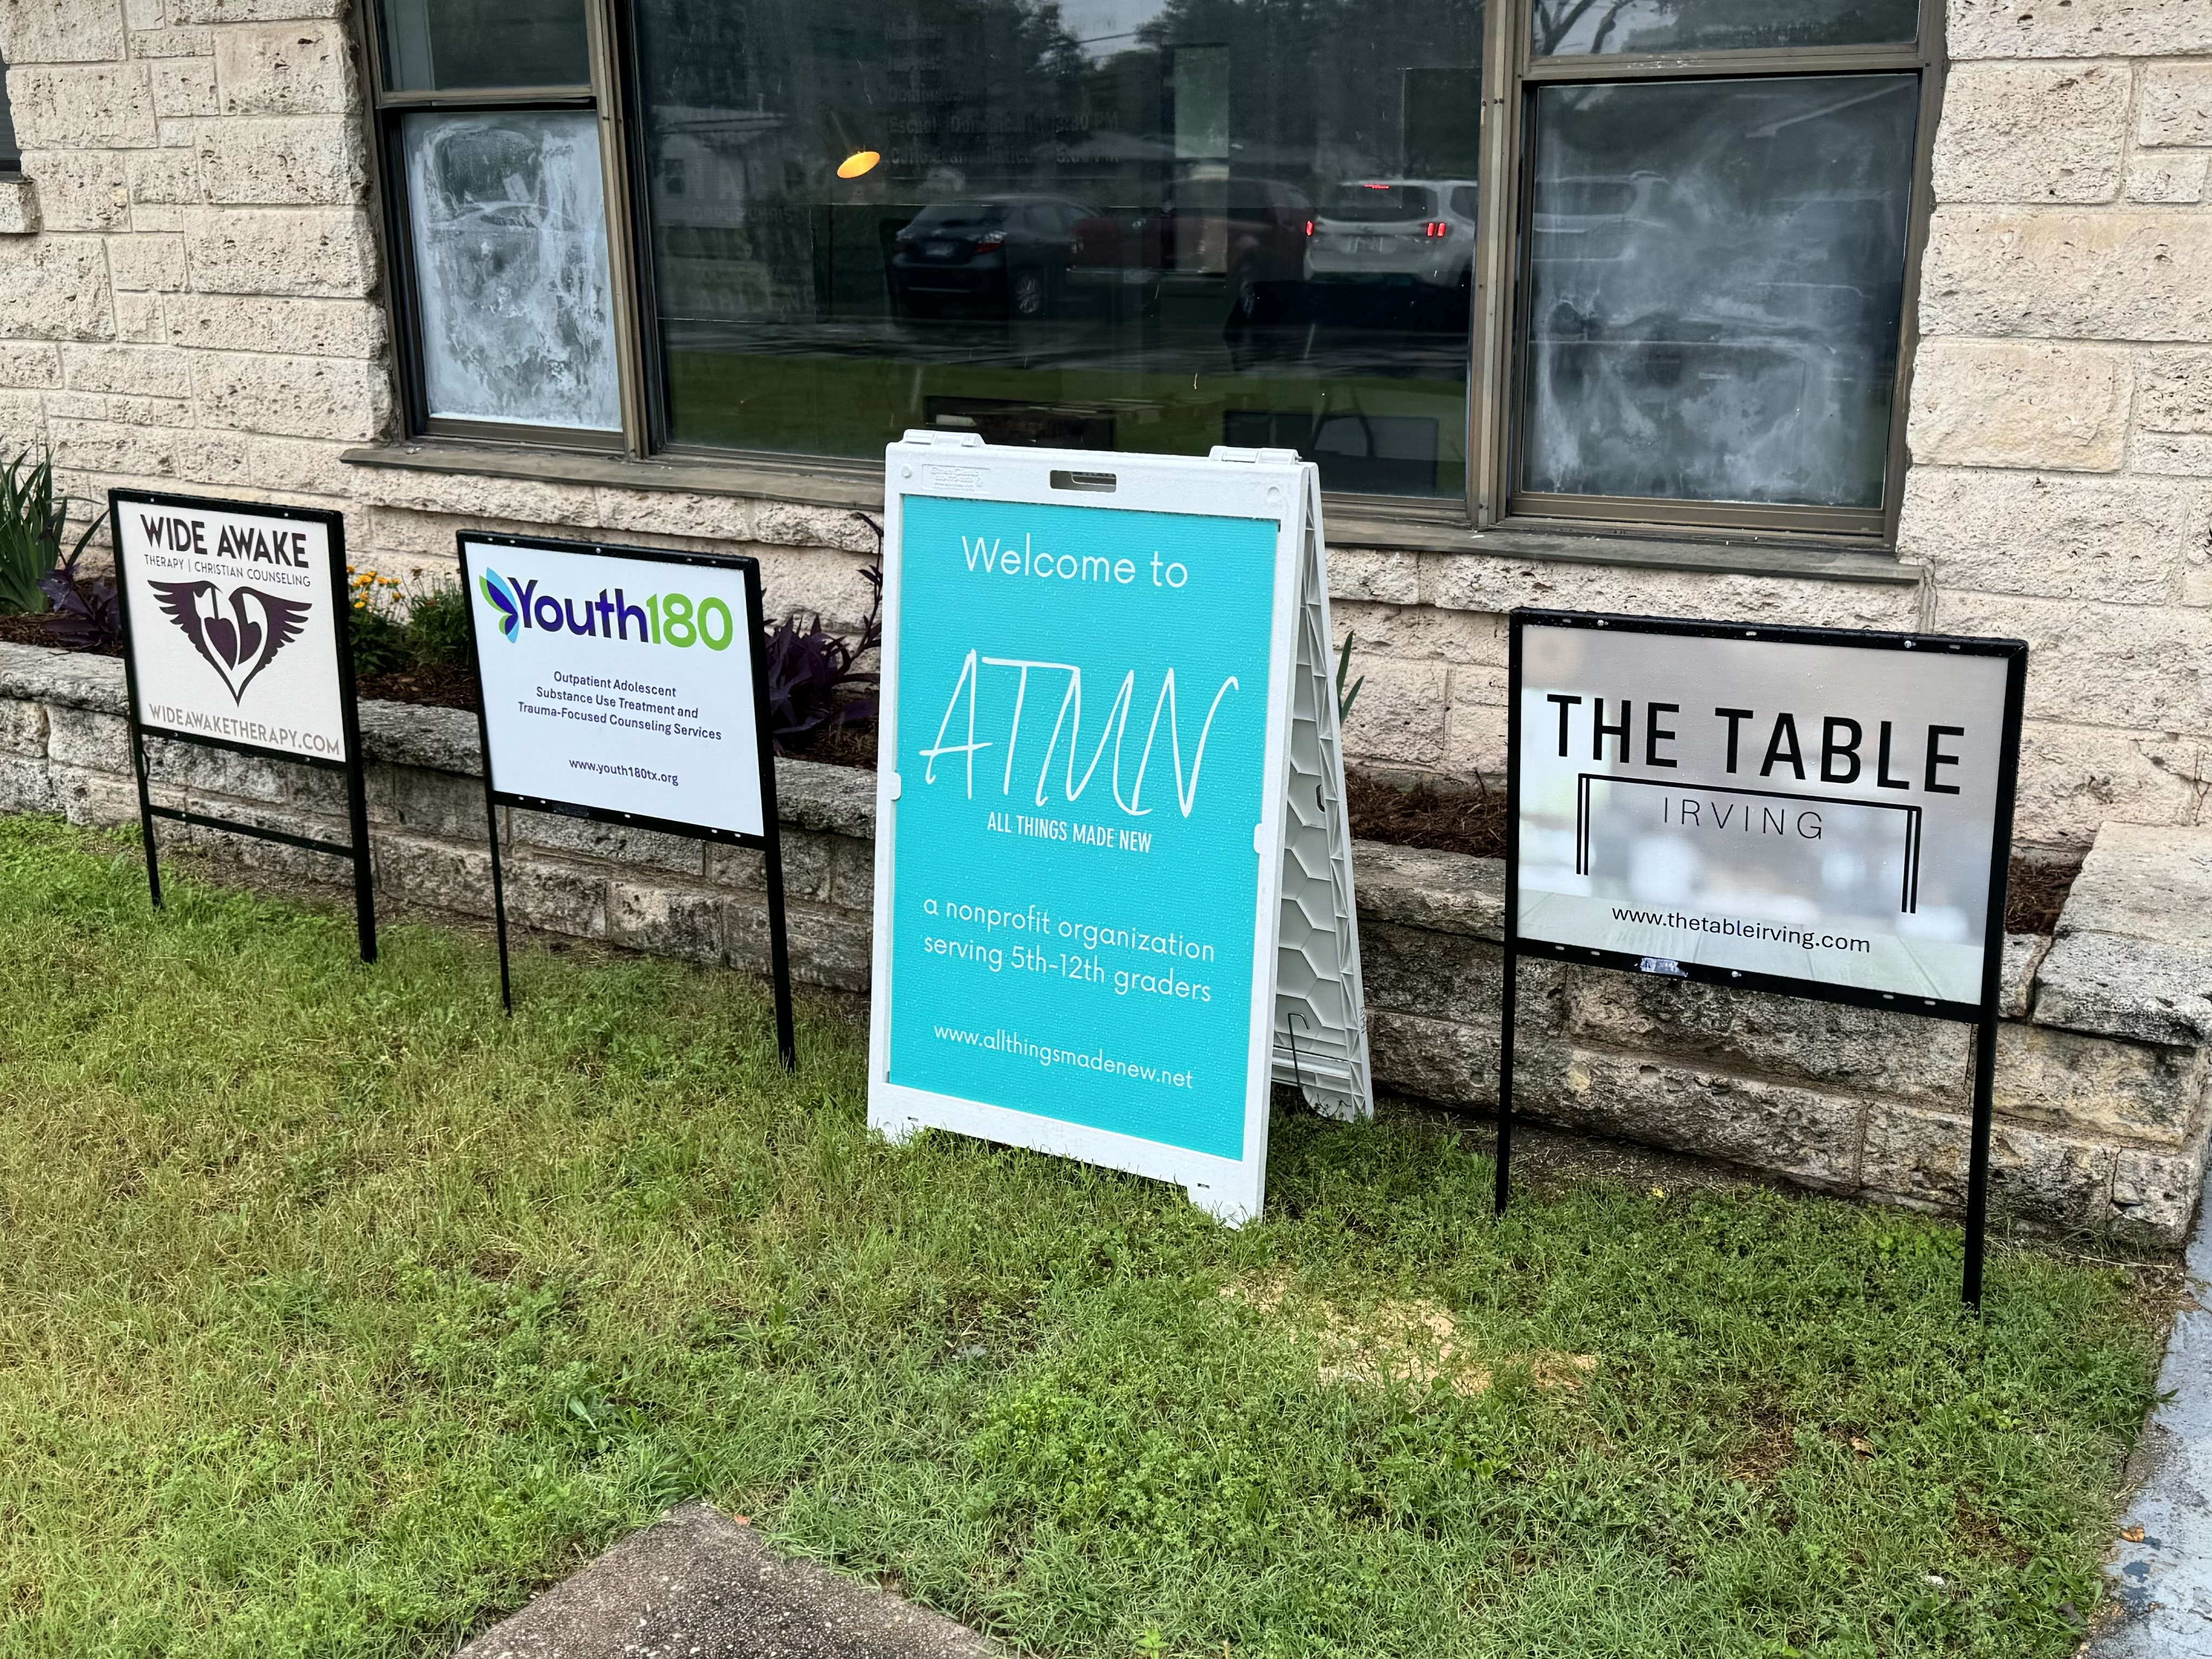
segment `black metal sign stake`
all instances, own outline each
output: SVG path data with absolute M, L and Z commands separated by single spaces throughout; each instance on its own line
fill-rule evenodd
M 1604 629 L 1615 633 L 1766 641 L 2001 657 L 2008 663 L 2001 746 L 1996 769 L 1982 979 L 1978 1003 L 1949 1003 L 1798 978 L 1669 962 L 1667 976 L 1777 993 L 1973 1024 L 1976 1029 L 1961 1300 L 1978 1311 L 1983 1300 L 1996 1042 L 2002 988 L 2005 915 L 2020 741 L 2024 715 L 2025 646 L 2017 641 L 1971 640 L 1781 626 L 1761 627 L 1516 609 L 1510 615 L 1507 841 L 1505 859 L 1494 1214 L 1503 1218 L 1510 1200 L 1518 962 L 1521 957 L 1520 890 L 1524 625 Z M 1530 939 L 1547 958 L 1630 971 L 1651 971 L 1649 957 Z M 1917 847 L 1917 821 L 1910 833 Z
M 111 533 L 121 538 L 124 505 L 220 513 L 318 524 L 326 531 L 344 759 L 336 760 L 141 721 L 137 649 L 128 579 L 118 567 L 117 597 L 125 647 L 127 720 L 151 902 L 158 909 L 163 902 L 155 822 L 158 819 L 279 843 L 352 861 L 359 954 L 365 964 L 375 962 L 378 955 L 373 866 L 368 827 L 365 773 L 353 676 L 343 515 L 334 512 L 120 489 L 108 493 Z M 348 790 L 349 842 L 339 843 L 202 812 L 155 804 L 145 738 L 149 734 L 173 741 L 343 773 Z
M 675 566 L 739 568 L 744 580 L 763 821 L 763 833 L 757 835 L 506 791 L 497 786 L 485 696 L 479 696 L 478 716 L 502 1008 L 511 1015 L 514 1007 L 508 927 L 506 910 L 500 808 L 520 808 L 754 849 L 763 853 L 768 904 L 770 964 L 779 1054 L 787 1069 L 796 1070 L 795 1019 L 791 980 L 779 813 L 768 697 L 762 584 L 757 562 L 750 559 L 701 556 L 664 550 L 465 532 L 457 537 L 465 590 L 477 574 L 470 549 L 506 547 L 537 551 L 567 552 Z M 481 666 L 483 658 L 476 595 L 471 591 L 466 606 L 472 659 Z
M 1521 725 L 1518 711 L 1522 671 L 1522 634 L 1517 624 L 1510 629 L 1509 681 L 1511 689 L 1508 720 L 1507 825 L 1504 906 L 1498 1092 L 1496 1129 L 1494 1213 L 1502 1219 L 1509 1203 L 1513 1123 L 1512 1081 L 1514 1077 L 1519 928 L 1519 844 Z
M 1978 1310 L 1981 1308 L 1993 1116 L 1994 1072 L 2002 991 L 2004 945 L 2013 821 L 2016 801 L 2018 751 L 2024 718 L 2025 647 L 2021 647 L 2008 678 L 2002 753 L 1998 769 L 1979 1020 L 1977 1031 L 1963 1290 L 1964 1299 Z

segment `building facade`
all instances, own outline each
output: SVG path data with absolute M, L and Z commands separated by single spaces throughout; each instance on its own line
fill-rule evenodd
M 1296 444 L 1322 464 L 1338 615 L 1367 682 L 1347 737 L 1355 758 L 1411 769 L 1495 772 L 1503 755 L 1504 612 L 1518 604 L 2019 635 L 2033 646 L 2020 839 L 2081 849 L 2105 821 L 2197 824 L 2212 772 L 2212 8 L 2201 0 L 1489 0 L 1282 9 L 1200 0 L 882 0 L 857 10 L 684 0 L 0 0 L 15 167 L 0 182 L 0 436 L 51 447 L 79 494 L 123 483 L 257 495 L 345 508 L 357 554 L 390 571 L 439 571 L 461 523 L 750 550 L 766 560 L 772 605 L 858 616 L 881 442 L 908 426 L 965 427 L 997 440 L 1192 451 L 1218 442 Z

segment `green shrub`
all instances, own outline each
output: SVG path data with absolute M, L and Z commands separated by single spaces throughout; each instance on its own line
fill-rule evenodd
M 354 671 L 357 678 L 372 678 L 405 669 L 410 660 L 404 623 L 395 612 L 399 584 L 393 579 L 348 565 L 348 585 L 350 599 L 350 643 Z
M 405 670 L 410 665 L 404 626 L 381 610 L 356 608 L 350 620 L 350 634 L 353 663 L 356 677 L 372 678 Z
M 422 670 L 435 672 L 465 672 L 472 663 L 465 592 L 457 583 L 434 587 L 417 595 L 412 602 L 406 625 L 406 645 L 415 665 Z

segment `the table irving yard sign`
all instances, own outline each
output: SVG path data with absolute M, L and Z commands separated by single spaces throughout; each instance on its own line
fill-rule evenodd
M 763 854 L 770 961 L 780 1052 L 787 1066 L 796 1063 L 782 864 L 766 685 L 760 569 L 754 559 L 465 532 L 458 538 L 473 652 L 481 680 L 480 714 L 502 1005 L 512 1007 L 498 812 L 505 805 L 757 849 Z
M 869 1122 L 895 1138 L 933 1126 L 1180 1182 L 1200 1206 L 1233 1222 L 1260 1213 L 1271 1085 L 1291 1083 L 1333 1115 L 1371 1114 L 1316 472 L 1290 451 L 1217 451 L 1208 459 L 987 447 L 971 434 L 921 432 L 887 448 L 886 612 L 878 803 Z
M 1510 1192 L 1516 960 L 1525 954 L 1976 1024 L 1964 1295 L 1980 1304 L 2005 904 L 2027 647 L 2016 641 L 1714 623 L 1519 609 L 1510 618 L 1509 811 L 1496 1205 L 1502 1214 Z
M 162 902 L 155 826 L 157 818 L 245 836 L 351 860 L 361 958 L 373 963 L 377 947 L 362 759 L 351 665 L 343 522 L 337 513 L 117 489 L 108 495 L 125 641 L 131 742 L 152 902 Z M 349 794 L 349 842 L 340 843 L 154 801 L 145 739 L 147 736 L 298 763 L 343 774 Z

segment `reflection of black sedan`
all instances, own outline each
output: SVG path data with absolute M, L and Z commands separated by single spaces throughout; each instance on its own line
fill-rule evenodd
M 1039 319 L 1054 308 L 1071 255 L 1075 226 L 1092 216 L 1092 209 L 1069 198 L 1043 196 L 1006 196 L 987 200 L 941 204 L 925 208 L 896 234 L 890 270 L 892 289 L 899 307 L 908 314 L 928 315 L 949 307 L 979 307 L 1020 319 Z

